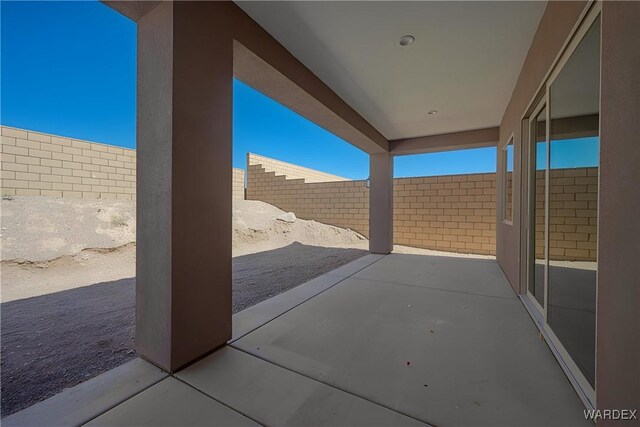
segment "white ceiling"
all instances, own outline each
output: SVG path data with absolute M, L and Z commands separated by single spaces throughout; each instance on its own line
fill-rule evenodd
M 311 1 L 273 2 L 269 1 L 253 2 L 237 1 L 238 5 L 384 135 L 389 140 L 488 127 L 499 125 L 535 32 L 546 5 L 545 1 L 533 2 L 321 2 Z M 410 47 L 402 47 L 398 44 L 400 37 L 406 34 L 415 35 L 416 41 Z M 429 110 L 439 110 L 437 115 L 426 115 Z

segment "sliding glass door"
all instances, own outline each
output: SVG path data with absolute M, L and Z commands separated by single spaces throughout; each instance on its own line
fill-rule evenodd
M 546 222 L 547 200 L 547 192 L 546 187 L 548 146 L 547 141 L 547 115 L 546 98 L 539 103 L 530 122 L 530 138 L 529 157 L 530 161 L 529 190 L 531 211 L 529 228 L 530 232 L 530 249 L 529 266 L 530 278 L 528 282 L 528 293 L 539 311 L 543 316 L 545 305 L 545 286 L 547 267 Z
M 569 51 L 549 78 L 542 99 L 529 117 L 528 184 L 528 208 L 527 297 L 539 315 L 539 322 L 552 347 L 572 375 L 572 380 L 583 393 L 589 403 L 593 405 L 595 377 L 596 306 L 599 175 L 599 152 L 600 18 L 596 16 L 580 34 L 580 39 L 571 43 Z
M 595 319 L 596 297 L 597 255 L 599 144 L 600 19 L 593 24 L 562 69 L 553 80 L 549 88 L 550 139 L 549 154 L 549 186 L 551 196 L 549 214 L 548 306 L 547 323 L 593 388 L 595 377 Z

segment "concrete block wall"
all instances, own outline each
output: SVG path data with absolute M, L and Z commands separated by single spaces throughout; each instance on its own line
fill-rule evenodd
M 305 179 L 305 182 L 310 183 L 324 182 L 347 181 L 348 179 L 343 177 L 322 172 L 312 169 L 281 161 L 252 153 L 247 153 L 247 166 L 255 165 L 259 165 L 268 172 L 273 172 L 278 176 L 282 175 L 289 179 Z
M 394 243 L 423 248 L 468 253 L 495 254 L 495 174 L 454 176 L 405 178 L 394 179 Z M 369 191 L 364 180 L 360 181 L 308 182 L 304 178 L 290 179 L 272 170 L 279 170 L 277 160 L 271 159 L 270 171 L 258 163 L 259 159 L 256 155 L 248 166 L 247 199 L 264 201 L 287 211 L 292 211 L 299 217 L 355 230 L 368 238 L 369 216 Z
M 16 128 L 0 126 L 0 172 L 0 190 L 2 195 L 18 195 L 81 198 L 94 198 L 136 200 L 136 150 Z M 243 169 L 233 168 L 233 200 L 244 200 L 245 188 L 245 173 Z
M 135 150 L 101 144 L 32 131 L 2 126 L 0 130 L 1 134 L 1 178 L 0 187 L 2 195 L 23 195 L 80 198 L 104 198 L 134 200 L 136 189 L 136 154 Z
M 598 189 L 598 168 L 554 169 L 550 170 L 549 193 L 549 260 L 584 261 L 597 261 Z M 544 196 L 544 171 L 538 171 L 536 182 L 537 197 Z M 536 257 L 543 257 L 543 238 L 536 238 Z
M 408 246 L 453 252 L 494 255 L 496 243 L 495 235 L 496 221 L 496 175 L 492 173 L 427 177 L 403 178 L 394 180 L 394 243 Z
M 496 174 L 490 173 L 394 179 L 394 243 L 421 248 L 463 253 L 495 255 L 496 242 Z M 264 201 L 287 211 L 292 211 L 299 217 L 355 230 L 368 238 L 369 202 L 369 191 L 365 181 L 308 182 L 305 178 L 291 179 L 273 170 L 281 170 L 277 160 L 270 159 L 270 171 L 259 163 L 260 156 L 251 155 L 252 163 L 248 165 L 247 199 Z M 550 255 L 553 260 L 595 261 L 597 210 L 597 168 L 579 168 L 575 169 L 559 169 L 551 171 L 550 194 Z M 537 191 L 544 193 L 544 181 L 539 174 Z M 508 191 L 508 198 L 512 197 L 512 192 Z
M 233 174 L 232 179 L 232 196 L 233 200 L 244 200 L 245 196 L 245 172 L 243 169 L 233 168 L 232 173 Z
M 260 200 L 274 205 L 285 211 L 292 211 L 299 217 L 354 230 L 368 237 L 369 225 L 369 191 L 366 187 L 366 181 L 353 181 L 347 180 L 328 182 L 307 182 L 304 178 L 290 179 L 283 175 L 278 175 L 273 171 L 268 171 L 259 164 L 249 164 L 247 168 L 247 200 Z

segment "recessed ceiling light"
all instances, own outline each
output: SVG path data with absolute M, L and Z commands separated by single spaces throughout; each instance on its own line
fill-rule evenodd
M 434 115 L 438 113 L 438 111 L 436 110 L 432 110 L 427 113 L 429 115 Z
M 415 37 L 411 35 L 405 35 L 400 38 L 399 44 L 404 47 L 408 46 L 414 43 L 415 41 Z

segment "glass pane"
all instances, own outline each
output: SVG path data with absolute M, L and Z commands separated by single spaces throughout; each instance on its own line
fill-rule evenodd
M 513 221 L 513 182 L 514 160 L 514 150 L 513 139 L 510 140 L 504 149 L 505 162 L 504 160 L 505 169 L 504 196 L 503 194 L 504 208 L 504 220 Z
M 546 125 L 546 106 L 534 119 L 532 133 L 532 168 L 535 173 L 532 182 L 532 206 L 534 206 L 534 211 L 533 220 L 531 226 L 531 232 L 534 239 L 535 257 L 532 261 L 532 280 L 529 281 L 529 291 L 535 298 L 542 307 L 544 307 L 544 287 L 545 265 L 545 208 L 546 204 L 545 193 L 546 170 L 547 158 Z
M 549 231 L 549 291 L 548 323 L 565 348 L 592 386 L 594 386 L 595 358 L 595 312 L 597 257 L 599 142 L 599 46 L 600 35 L 598 19 L 591 27 L 555 80 L 550 89 L 550 180 Z

